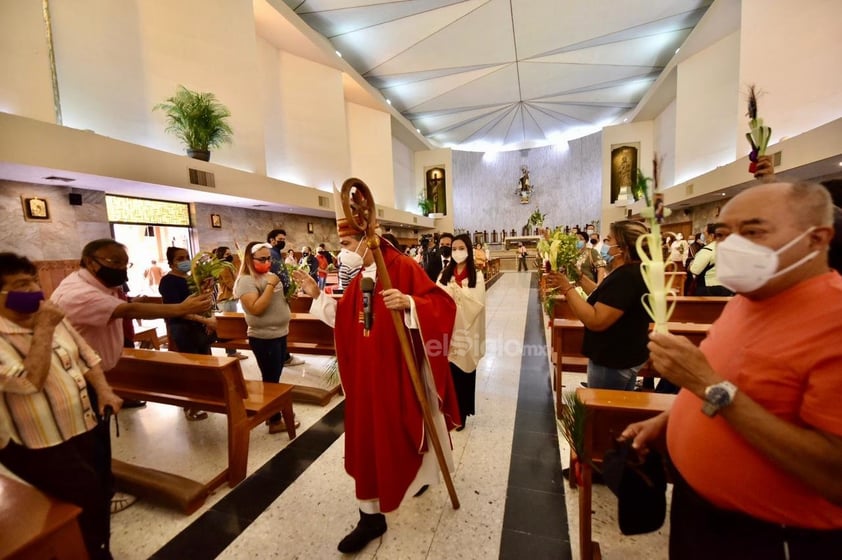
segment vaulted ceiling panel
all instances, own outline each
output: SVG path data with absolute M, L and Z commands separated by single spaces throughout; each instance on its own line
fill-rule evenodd
M 434 142 L 468 149 L 494 145 L 510 149 L 540 145 L 616 121 L 636 105 L 696 25 L 713 0 L 480 0 L 284 0 L 310 25 L 329 39 L 346 60 Z

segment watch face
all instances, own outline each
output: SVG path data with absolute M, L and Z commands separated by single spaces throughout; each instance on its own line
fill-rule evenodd
M 709 390 L 705 400 L 718 407 L 722 407 L 730 402 L 730 396 L 728 391 L 722 387 L 714 386 Z

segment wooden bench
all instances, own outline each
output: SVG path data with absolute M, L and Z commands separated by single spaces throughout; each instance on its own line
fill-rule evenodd
M 149 349 L 160 350 L 160 340 L 155 327 L 140 327 L 134 329 L 134 333 L 133 342 L 140 342 L 140 348 Z
M 323 355 L 335 355 L 334 334 L 333 329 L 309 313 L 292 313 L 287 344 L 288 352 Z M 247 325 L 243 313 L 225 312 L 216 314 L 218 340 L 213 346 L 227 348 L 250 349 L 247 337 Z M 329 389 L 299 385 L 294 385 L 292 395 L 295 402 L 324 406 L 342 389 L 339 385 Z
M 226 414 L 228 422 L 228 467 L 204 486 L 210 491 L 227 481 L 232 487 L 246 478 L 250 431 L 263 423 L 276 413 L 282 413 L 290 440 L 296 437 L 292 404 L 292 385 L 245 380 L 238 360 L 234 358 L 147 350 L 124 349 L 118 365 L 106 373 L 108 382 L 116 393 L 123 398 L 150 401 Z
M 34 487 L 0 474 L 0 558 L 8 560 L 51 559 L 60 560 L 81 560 L 89 558 L 77 519 L 82 510 L 77 506 L 51 498 Z
M 715 322 L 721 314 L 724 307 L 732 298 L 730 297 L 717 297 L 683 296 L 681 297 L 668 297 L 669 305 L 673 300 L 676 302 L 673 312 L 670 317 L 670 322 L 699 323 L 705 323 L 709 324 Z
M 579 459 L 581 467 L 581 486 L 579 490 L 579 517 L 580 559 L 589 560 L 601 557 L 598 543 L 592 541 L 592 464 L 601 462 L 605 452 L 613 447 L 615 438 L 631 423 L 645 420 L 671 408 L 676 396 L 652 393 L 578 388 L 575 393 L 585 405 L 587 411 L 584 440 L 584 454 Z M 571 468 L 571 481 L 573 477 Z
M 291 313 L 291 317 L 287 342 L 287 347 L 290 352 L 321 355 L 335 355 L 334 333 L 332 328 L 314 316 L 308 313 Z M 247 337 L 247 326 L 244 314 L 236 312 L 225 312 L 215 314 L 217 322 L 217 335 L 219 339 L 213 346 L 226 348 L 249 349 L 249 345 Z
M 563 398 L 563 372 L 587 372 L 587 358 L 581 353 L 584 336 L 584 326 L 581 321 L 570 319 L 554 319 L 552 323 L 551 340 L 551 355 L 554 366 L 552 382 L 556 395 L 556 414 L 560 417 Z M 672 334 L 686 337 L 698 347 L 707 335 L 711 325 L 706 323 L 688 323 L 670 322 L 666 325 Z M 660 376 L 648 362 L 637 375 L 643 377 L 658 377 Z

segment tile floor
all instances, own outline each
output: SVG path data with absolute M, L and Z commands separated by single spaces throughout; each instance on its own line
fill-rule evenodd
M 543 326 L 533 273 L 505 273 L 489 291 L 487 313 L 488 351 L 477 372 L 477 415 L 469 418 L 465 431 L 452 433 L 456 471 L 453 476 L 461 507 L 454 511 L 443 483 L 387 515 L 389 529 L 383 537 L 369 544 L 356 558 L 401 559 L 578 558 L 577 494 L 561 477 L 561 466 L 566 466 L 568 449 L 555 424 Z M 248 478 L 232 490 L 223 485 L 198 511 L 189 516 L 142 501 L 112 517 L 112 551 L 116 559 L 251 558 L 303 559 L 340 558 L 335 545 L 356 523 L 358 516 L 352 481 L 343 470 L 343 403 L 337 396 L 325 407 L 295 404 L 296 417 L 302 422 L 296 440 L 290 443 L 286 434 L 269 435 L 263 427 L 252 431 Z M 113 454 L 118 459 L 206 481 L 222 469 L 226 459 L 225 418 L 212 413 L 206 421 L 186 422 L 179 408 L 151 403 L 145 408 L 120 412 L 121 438 L 113 438 Z M 665 559 L 667 526 L 657 533 L 634 538 L 621 536 L 615 525 L 613 495 L 603 486 L 594 487 L 594 539 L 600 542 L 604 558 L 623 560 Z M 304 355 L 306 365 L 285 369 L 281 379 L 292 383 L 319 384 L 328 359 Z M 253 357 L 240 362 L 247 378 L 260 379 Z M 572 389 L 584 379 L 584 375 L 564 374 L 564 384 Z

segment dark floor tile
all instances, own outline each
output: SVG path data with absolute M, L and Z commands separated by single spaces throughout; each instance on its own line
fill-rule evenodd
M 263 476 L 255 474 L 239 484 L 235 490 L 214 504 L 211 510 L 233 516 L 239 520 L 250 521 L 256 520 L 282 492 L 296 479 L 295 475 L 286 480 Z
M 569 534 L 564 494 L 543 492 L 512 487 L 508 489 L 503 525 L 503 529 L 517 531 L 552 538 L 568 538 Z
M 562 475 L 562 470 L 558 460 L 553 461 L 525 455 L 512 454 L 511 459 L 508 483 L 510 487 L 513 487 L 551 493 L 565 493 L 565 481 Z
M 540 432 L 518 431 L 513 439 L 511 453 L 535 457 L 537 458 L 547 456 L 552 460 L 552 455 L 555 455 L 554 459 L 556 463 L 560 462 L 559 455 L 559 451 L 558 438 L 557 434 L 544 433 Z
M 504 529 L 501 538 L 500 560 L 522 560 L 526 558 L 533 560 L 572 560 L 571 546 L 569 541 L 523 533 Z
M 516 414 L 515 423 L 515 431 L 523 430 L 527 431 L 557 434 L 557 426 L 555 417 L 544 412 L 536 412 L 525 410 L 518 410 Z
M 247 527 L 251 520 L 244 520 L 232 515 L 210 510 L 201 516 L 182 532 L 151 556 L 151 560 L 182 560 L 186 558 L 193 560 L 202 560 L 215 558 Z
M 287 447 L 269 460 L 259 469 L 254 473 L 256 475 L 290 481 L 294 480 L 308 468 L 321 454 L 325 448 L 321 451 L 308 448 L 295 448 Z

